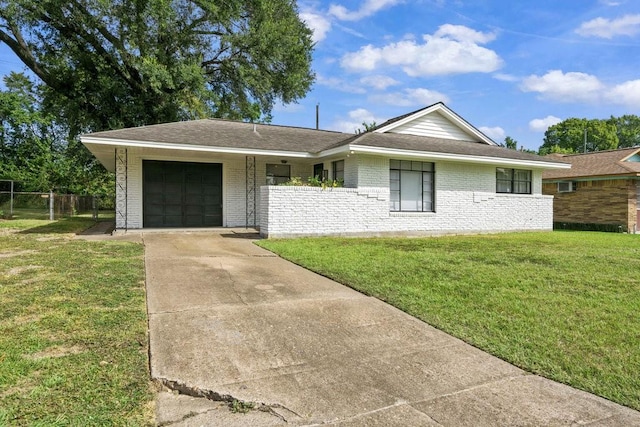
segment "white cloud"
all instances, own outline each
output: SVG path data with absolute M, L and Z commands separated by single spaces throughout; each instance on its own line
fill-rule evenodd
M 529 129 L 535 132 L 545 132 L 549 127 L 558 123 L 562 121 L 560 118 L 550 115 L 546 117 L 541 119 L 534 119 L 529 122 Z
M 274 112 L 293 113 L 301 112 L 305 110 L 304 106 L 300 104 L 296 103 L 283 104 L 279 103 L 274 105 L 273 110 Z
M 496 33 L 483 33 L 461 25 L 444 24 L 434 33 L 433 37 L 441 38 L 445 37 L 462 42 L 468 42 L 480 44 L 485 44 L 496 39 Z
M 325 39 L 328 32 L 331 28 L 331 22 L 326 18 L 320 14 L 316 12 L 312 11 L 305 11 L 300 13 L 300 17 L 313 32 L 313 41 L 317 43 Z
M 495 141 L 503 140 L 505 138 L 506 134 L 503 128 L 499 127 L 479 127 L 479 130 L 490 138 Z
M 342 79 L 335 77 L 324 77 L 323 75 L 317 74 L 316 79 L 317 84 L 325 86 L 344 92 L 358 94 L 363 94 L 367 92 L 363 87 L 353 84 L 353 82 L 347 82 Z
M 332 4 L 329 9 L 329 13 L 337 18 L 337 19 L 345 21 L 356 21 L 374 14 L 378 11 L 384 8 L 393 6 L 401 2 L 398 0 L 365 0 L 359 9 L 355 11 L 350 11 L 342 5 Z
M 599 17 L 581 24 L 581 26 L 574 31 L 580 35 L 586 37 L 598 37 L 608 39 L 610 39 L 616 36 L 633 36 L 640 33 L 640 14 L 633 15 L 626 15 L 620 18 L 611 20 L 606 18 Z
M 534 75 L 525 78 L 520 87 L 524 92 L 537 92 L 544 98 L 550 99 L 561 102 L 593 102 L 598 101 L 601 97 L 604 86 L 595 76 L 579 72 L 572 72 L 564 73 L 560 70 L 553 70 L 542 76 Z
M 368 110 L 361 108 L 348 112 L 348 118 L 335 121 L 330 127 L 333 130 L 349 133 L 355 133 L 357 129 L 363 129 L 362 122 L 369 124 L 374 122 L 378 124 L 384 123 L 385 119 L 376 116 Z
M 383 75 L 373 75 L 369 76 L 366 76 L 360 79 L 360 83 L 364 84 L 364 85 L 372 87 L 378 90 L 384 90 L 391 86 L 398 85 L 400 82 L 390 77 Z
M 622 4 L 622 2 L 610 0 L 599 0 L 599 4 L 600 3 L 606 6 L 618 6 Z
M 521 80 L 517 77 L 509 74 L 501 73 L 495 73 L 492 77 L 496 79 L 497 80 L 508 82 L 515 82 Z
M 372 103 L 404 107 L 425 106 L 440 102 L 448 103 L 449 99 L 447 96 L 439 92 L 421 88 L 414 88 L 412 89 L 405 89 L 401 92 L 396 92 L 384 94 L 378 94 L 370 96 L 368 100 Z
M 446 24 L 438 29 L 433 35 L 424 35 L 422 44 L 412 39 L 407 39 L 381 47 L 370 45 L 363 46 L 360 50 L 345 54 L 341 60 L 341 66 L 350 71 L 371 71 L 381 66 L 400 66 L 406 74 L 413 77 L 433 75 L 442 75 L 475 72 L 492 72 L 501 67 L 502 61 L 496 52 L 479 45 L 495 39 L 495 33 L 482 33 L 466 27 Z
M 624 105 L 633 108 L 640 108 L 640 80 L 633 80 L 615 86 L 606 92 L 605 98 L 612 103 Z

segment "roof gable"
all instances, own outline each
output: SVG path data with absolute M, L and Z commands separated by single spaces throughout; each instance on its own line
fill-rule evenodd
M 488 145 L 497 145 L 496 143 L 443 104 L 444 103 L 438 103 L 422 109 L 390 120 L 375 128 L 373 132 L 380 133 L 394 133 L 437 138 L 441 139 L 484 143 Z

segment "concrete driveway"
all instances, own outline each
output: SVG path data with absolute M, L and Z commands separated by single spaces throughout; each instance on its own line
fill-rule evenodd
M 219 425 L 231 426 L 314 425 L 359 426 L 556 426 L 579 425 L 601 426 L 640 425 L 640 413 L 590 394 L 532 375 L 446 334 L 386 304 L 288 262 L 252 244 L 257 235 L 231 231 L 220 232 L 144 233 L 152 377 L 174 392 L 161 392 L 157 402 L 157 424 L 180 426 Z M 231 412 L 225 402 L 235 400 L 252 403 L 254 409 L 245 414 Z M 243 403 L 235 403 L 238 411 L 248 407 Z

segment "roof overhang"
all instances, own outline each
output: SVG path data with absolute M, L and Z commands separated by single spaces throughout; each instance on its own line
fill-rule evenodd
M 347 145 L 341 147 L 321 152 L 320 157 L 338 154 L 342 152 L 349 154 L 358 154 L 358 153 L 400 158 L 416 158 L 479 164 L 487 164 L 499 166 L 509 166 L 528 167 L 538 169 L 569 169 L 572 164 L 541 161 L 517 159 L 512 159 L 488 156 L 466 155 L 460 154 L 424 151 L 418 151 L 357 145 Z
M 115 170 L 114 149 L 119 147 L 168 150 L 189 153 L 210 153 L 232 155 L 268 156 L 294 158 L 311 158 L 316 157 L 312 153 L 300 151 L 268 150 L 264 150 L 247 148 L 223 147 L 154 142 L 146 141 L 126 140 L 107 138 L 99 138 L 88 136 L 81 136 L 80 140 L 103 165 L 109 170 Z
M 115 164 L 114 149 L 118 147 L 167 150 L 188 153 L 211 153 L 227 155 L 248 155 L 281 157 L 307 159 L 314 159 L 340 155 L 354 154 L 358 153 L 389 157 L 406 158 L 417 158 L 480 164 L 489 164 L 499 166 L 514 166 L 544 169 L 567 169 L 572 166 L 567 163 L 563 163 L 503 158 L 499 157 L 468 155 L 450 153 L 423 151 L 418 151 L 348 144 L 316 153 L 301 151 L 269 150 L 180 144 L 92 137 L 88 136 L 82 136 L 81 141 L 108 170 L 115 170 Z

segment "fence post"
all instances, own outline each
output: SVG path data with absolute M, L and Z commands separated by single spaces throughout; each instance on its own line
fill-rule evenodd
M 49 197 L 49 220 L 52 221 L 54 220 L 54 194 L 52 190 L 50 190 Z
M 10 218 L 14 217 L 13 216 L 14 197 L 14 183 L 13 179 L 10 183 L 10 206 Z
M 92 217 L 94 221 L 97 221 L 98 219 L 98 213 L 96 200 L 96 196 L 94 194 L 92 197 Z

